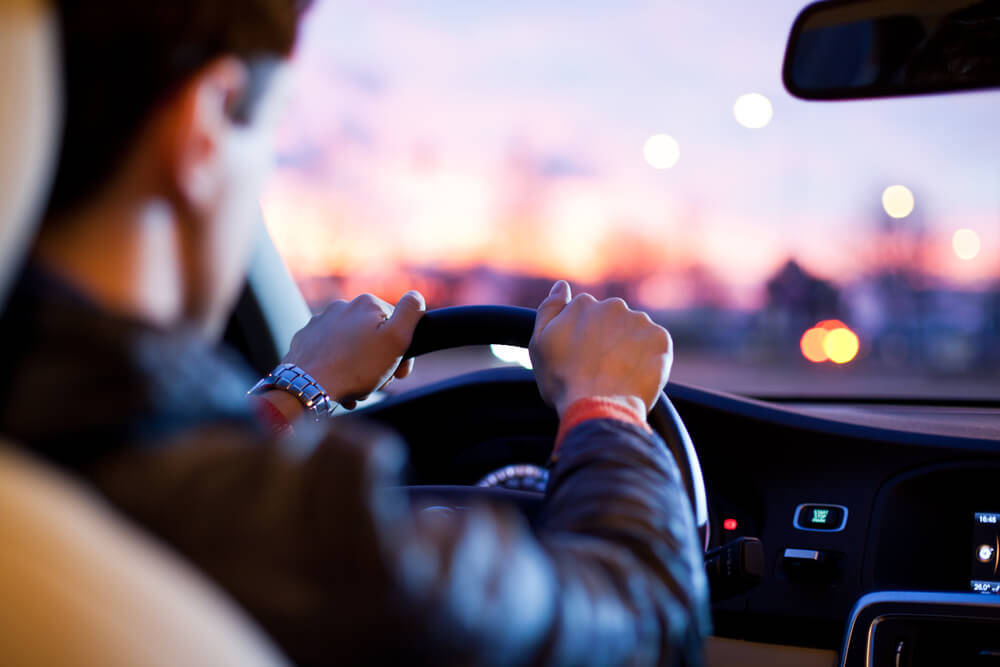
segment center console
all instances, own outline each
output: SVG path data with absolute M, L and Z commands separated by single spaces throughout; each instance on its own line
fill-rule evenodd
M 863 575 L 865 590 L 881 591 L 862 596 L 852 612 L 842 653 L 843 667 L 1000 666 L 1000 496 L 996 482 L 1000 469 L 994 464 L 955 463 L 919 469 L 889 480 L 879 492 L 874 508 Z
M 970 667 L 1000 665 L 1000 598 L 983 594 L 904 591 L 873 593 L 862 597 L 852 612 L 842 656 L 842 667 Z
M 924 590 L 950 592 L 1000 593 L 1000 488 L 996 484 L 1000 468 L 993 465 L 952 464 L 914 471 L 890 480 L 877 496 L 870 528 L 863 585 L 866 590 Z

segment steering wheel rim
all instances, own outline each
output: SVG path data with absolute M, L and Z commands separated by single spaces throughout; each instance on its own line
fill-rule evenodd
M 496 344 L 527 347 L 533 334 L 536 313 L 531 309 L 507 306 L 463 306 L 428 311 L 417 325 L 410 347 L 404 355 L 404 360 L 432 352 L 466 346 Z M 692 440 L 679 414 L 666 393 L 662 394 L 648 417 L 651 428 L 661 436 L 677 462 L 703 544 L 706 549 L 709 541 L 708 502 L 700 462 Z

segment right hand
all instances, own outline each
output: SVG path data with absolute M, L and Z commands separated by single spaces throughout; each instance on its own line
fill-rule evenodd
M 529 348 L 537 383 L 543 399 L 557 410 L 560 417 L 575 400 L 590 397 L 605 397 L 620 401 L 645 415 L 651 410 L 668 380 L 673 358 L 672 340 L 667 330 L 654 323 L 645 313 L 630 310 L 622 299 L 611 299 L 599 302 L 587 293 L 572 298 L 570 287 L 565 281 L 558 281 L 538 309 L 535 328 Z
M 404 362 L 402 357 L 411 342 L 415 328 L 426 310 L 424 297 L 418 292 L 412 291 L 404 295 L 397 305 L 393 306 L 370 294 L 360 296 L 350 302 L 334 301 L 294 336 L 289 352 L 284 361 L 297 364 L 316 379 L 334 399 L 349 409 L 394 378 L 404 379 L 413 369 L 413 359 Z

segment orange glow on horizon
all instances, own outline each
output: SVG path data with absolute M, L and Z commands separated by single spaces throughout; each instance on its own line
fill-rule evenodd
M 351 196 L 298 172 L 278 173 L 261 201 L 265 221 L 277 248 L 298 280 L 335 277 L 346 298 L 353 290 L 383 290 L 387 299 L 406 290 L 405 284 L 419 274 L 461 274 L 480 268 L 518 276 L 568 280 L 590 286 L 613 280 L 626 283 L 642 307 L 664 310 L 686 308 L 706 295 L 692 277 L 696 268 L 720 285 L 714 302 L 725 307 L 755 308 L 761 304 L 761 285 L 792 257 L 810 273 L 843 285 L 860 272 L 906 264 L 909 254 L 899 260 L 863 252 L 851 253 L 853 265 L 840 254 L 809 251 L 811 246 L 793 243 L 776 235 L 761 235 L 762 222 L 737 210 L 723 216 L 703 217 L 697 209 L 672 206 L 655 193 L 572 179 L 552 184 L 533 183 L 522 192 L 489 170 L 463 172 L 451 165 L 419 169 L 408 179 L 409 167 L 369 175 L 373 182 L 365 197 Z M 911 254 L 924 257 L 924 268 L 931 276 L 968 283 L 994 278 L 999 252 L 994 232 L 983 231 L 978 261 L 961 260 L 954 250 L 951 236 L 931 234 L 913 246 Z M 989 229 L 982 221 L 963 218 L 957 225 Z M 841 321 L 819 322 L 821 328 L 849 328 Z M 470 293 L 481 299 L 492 295 L 477 286 Z M 877 237 L 873 247 L 881 248 L 893 239 Z M 815 348 L 807 358 L 821 358 Z
M 654 308 L 681 307 L 691 302 L 689 272 L 696 270 L 712 274 L 722 285 L 733 289 L 761 284 L 785 259 L 782 248 L 759 245 L 747 252 L 754 235 L 722 232 L 718 224 L 695 226 L 685 213 L 667 213 L 658 226 L 647 225 L 630 210 L 641 199 L 615 189 L 594 188 L 589 182 L 554 185 L 524 207 L 500 201 L 504 189 L 483 187 L 473 176 L 452 177 L 439 173 L 406 190 L 394 174 L 386 188 L 410 196 L 363 205 L 293 174 L 277 176 L 261 200 L 264 219 L 278 250 L 297 279 L 334 277 L 351 279 L 357 275 L 384 279 L 423 270 L 457 272 L 483 267 L 512 274 L 595 284 L 607 281 L 640 282 L 656 277 L 640 290 Z M 717 255 L 726 260 L 706 264 L 704 255 Z M 758 226 L 748 221 L 739 228 L 750 230 Z M 658 202 L 649 202 L 649 210 L 659 210 Z

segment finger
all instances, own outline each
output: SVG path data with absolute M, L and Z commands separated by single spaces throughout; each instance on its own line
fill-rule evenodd
M 568 283 L 563 280 L 559 280 L 552 287 L 549 294 L 546 298 L 540 305 L 537 312 L 534 331 L 536 335 L 561 312 L 570 301 L 572 297 L 571 289 Z
M 671 334 L 667 329 L 657 325 L 657 330 L 656 334 L 659 341 L 665 350 L 672 360 L 674 346 Z
M 591 306 L 597 304 L 598 302 L 595 297 L 588 293 L 580 293 L 573 298 L 567 307 L 578 311 L 582 308 Z
M 409 291 L 400 299 L 385 326 L 392 330 L 398 335 L 400 342 L 408 346 L 412 340 L 413 332 L 416 326 L 426 311 L 426 303 L 422 294 L 417 291 Z
M 632 316 L 638 321 L 644 324 L 654 324 L 654 323 L 648 314 L 644 311 L 632 311 Z
M 333 301 L 329 302 L 320 312 L 319 315 L 325 315 L 341 309 L 349 303 L 341 299 Z
M 380 298 L 372 294 L 365 294 L 358 297 L 355 301 L 360 304 L 375 311 L 379 311 L 388 319 L 393 312 L 393 306 Z
M 414 365 L 414 359 L 411 358 L 402 362 L 399 366 L 394 374 L 394 377 L 401 380 L 409 376 L 413 369 Z

